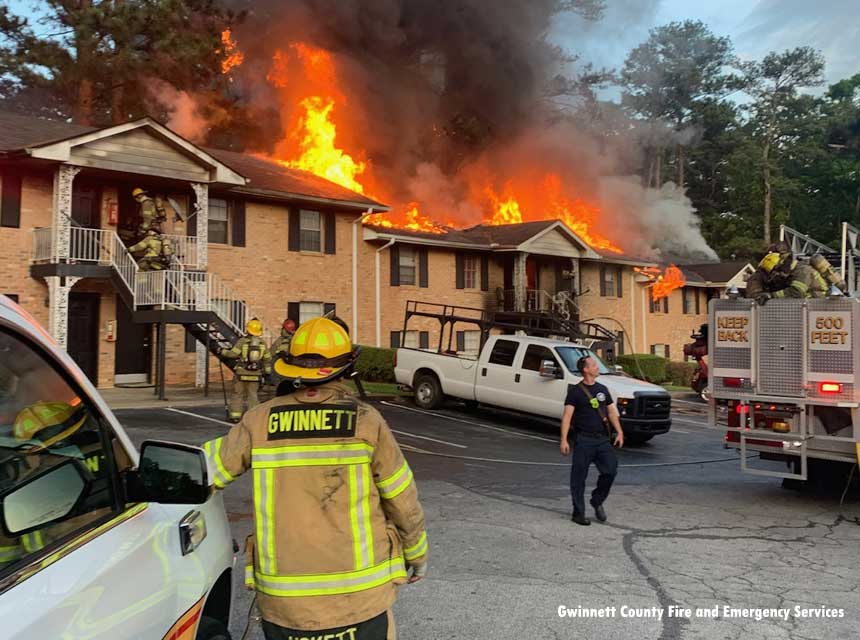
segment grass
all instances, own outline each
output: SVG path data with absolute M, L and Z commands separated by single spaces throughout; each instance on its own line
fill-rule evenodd
M 399 389 L 397 384 L 393 383 L 363 382 L 363 387 L 368 395 L 402 396 L 407 396 L 412 395 L 407 391 L 403 391 Z M 345 383 L 351 389 L 357 391 L 354 384 L 350 380 Z
M 688 386 L 681 386 L 669 384 L 663 384 L 662 387 L 668 391 L 673 392 L 687 392 L 694 393 L 692 389 Z

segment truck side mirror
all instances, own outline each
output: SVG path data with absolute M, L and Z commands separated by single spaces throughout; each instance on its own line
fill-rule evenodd
M 202 449 L 184 444 L 159 441 L 147 441 L 142 444 L 138 469 L 128 475 L 128 496 L 131 501 L 150 502 L 165 504 L 201 504 L 206 502 L 210 494 L 206 457 Z
M 560 373 L 559 369 L 556 364 L 553 360 L 546 359 L 542 360 L 539 371 L 539 376 L 546 378 L 558 378 Z

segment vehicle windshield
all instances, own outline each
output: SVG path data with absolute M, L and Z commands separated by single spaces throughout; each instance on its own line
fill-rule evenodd
M 572 374 L 580 375 L 576 368 L 577 361 L 582 357 L 586 356 L 594 358 L 597 362 L 600 375 L 619 375 L 618 372 L 612 369 L 599 358 L 596 353 L 589 349 L 570 346 L 572 347 L 558 347 L 556 350 L 564 362 L 565 365 Z

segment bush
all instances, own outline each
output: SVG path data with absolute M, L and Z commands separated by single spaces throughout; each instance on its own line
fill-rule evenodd
M 686 387 L 690 386 L 693 374 L 697 366 L 695 362 L 668 362 L 666 369 L 666 374 L 669 381 L 672 385 Z
M 363 346 L 360 355 L 356 364 L 356 368 L 360 377 L 363 381 L 373 382 L 396 383 L 394 371 L 395 350 L 391 349 L 370 347 Z
M 667 376 L 667 359 L 655 355 L 645 354 L 633 354 L 629 355 L 621 355 L 616 358 L 617 364 L 622 366 L 623 370 L 630 375 L 637 378 L 643 378 L 647 381 L 657 384 L 664 382 Z

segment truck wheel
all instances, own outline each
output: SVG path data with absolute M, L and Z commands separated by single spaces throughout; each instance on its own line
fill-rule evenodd
M 424 374 L 418 376 L 414 385 L 414 400 L 417 405 L 424 409 L 436 409 L 442 404 L 443 398 L 442 390 L 438 380 L 433 374 Z
M 196 640 L 231 640 L 231 636 L 227 628 L 222 621 L 208 616 L 201 617 L 196 636 Z

